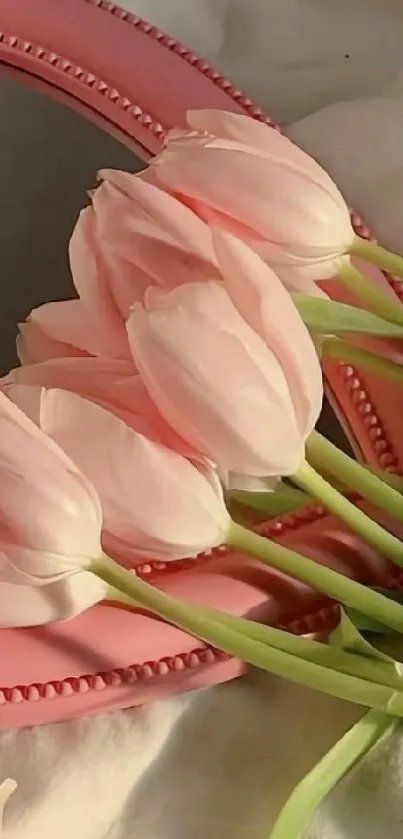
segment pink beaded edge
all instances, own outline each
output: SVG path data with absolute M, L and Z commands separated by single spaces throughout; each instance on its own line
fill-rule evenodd
M 49 699 L 129 684 L 155 677 L 161 677 L 188 669 L 197 669 L 227 658 L 224 654 L 208 646 L 204 648 L 197 647 L 189 653 L 179 654 L 173 657 L 98 673 L 48 682 L 0 688 L 0 704 Z M 62 74 L 71 77 L 80 84 L 90 87 L 139 122 L 161 141 L 166 133 L 164 127 L 141 108 L 99 77 L 59 55 L 31 42 L 0 31 L 0 42 L 10 48 L 30 55 L 39 61 L 51 65 Z M 251 116 L 278 130 L 282 129 L 264 115 L 263 111 L 204 60 L 178 42 L 145 21 L 107 0 L 85 0 L 90 3 L 135 27 L 179 56 L 223 90 Z M 339 364 L 339 370 L 352 403 L 356 407 L 380 464 L 391 471 L 398 469 L 398 462 L 359 376 L 349 365 Z M 294 530 L 308 521 L 315 521 L 326 514 L 321 506 L 312 506 L 263 525 L 259 531 L 276 539 L 288 530 Z M 331 624 L 337 613 L 337 604 L 330 603 L 316 611 L 281 625 L 297 635 L 323 630 Z M 137 572 L 141 577 L 156 578 L 165 570 L 164 563 L 150 562 L 138 567 Z M 369 230 L 356 214 L 352 212 L 352 221 L 356 233 L 370 239 Z M 175 564 L 175 570 L 182 570 L 194 562 L 208 560 L 209 556 L 205 556 Z M 388 282 L 403 301 L 403 288 L 387 275 Z M 395 577 L 387 582 L 391 587 L 398 584 Z M 217 549 L 224 554 L 226 549 Z M 210 556 L 217 555 L 215 550 Z
M 265 115 L 260 107 L 254 104 L 252 100 L 244 95 L 242 91 L 235 87 L 232 82 L 213 69 L 209 63 L 179 42 L 138 16 L 107 0 L 85 0 L 91 5 L 95 6 L 134 27 L 146 35 L 157 41 L 164 47 L 179 56 L 203 75 L 210 79 L 215 85 L 226 92 L 232 99 L 240 104 L 250 116 L 265 122 L 272 127 L 281 130 L 280 126 L 276 125 L 270 118 Z

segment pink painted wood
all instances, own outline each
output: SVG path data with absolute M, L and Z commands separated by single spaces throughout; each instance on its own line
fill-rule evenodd
M 6 72 L 20 72 L 27 84 L 37 86 L 85 114 L 147 159 L 159 149 L 167 128 L 184 124 L 186 108 L 207 106 L 239 111 L 272 124 L 259 108 L 193 53 L 140 19 L 102 0 L 0 0 L 0 64 Z M 198 643 L 185 634 L 145 614 L 135 614 L 108 606 L 98 606 L 71 622 L 34 629 L 0 630 L 0 728 L 37 724 L 141 704 L 155 698 L 229 679 L 242 672 L 242 664 Z M 336 619 L 334 605 L 244 557 L 218 552 L 214 556 L 176 565 L 174 569 L 150 562 L 143 565 L 139 573 L 172 594 L 281 625 L 299 633 L 323 629 Z M 349 367 L 333 364 L 326 367 L 328 395 L 359 455 L 372 463 L 398 471 L 402 468 L 403 448 L 399 410 L 390 408 L 392 398 L 397 399 L 392 387 L 359 375 Z M 370 583 L 392 582 L 388 566 L 317 507 L 266 525 L 263 532 L 325 563 L 343 569 Z M 376 279 L 393 293 L 390 283 L 378 271 Z M 359 219 L 355 219 L 357 231 L 366 232 Z M 333 293 L 342 300 L 340 289 L 334 286 Z M 389 347 L 396 356 L 396 346 Z

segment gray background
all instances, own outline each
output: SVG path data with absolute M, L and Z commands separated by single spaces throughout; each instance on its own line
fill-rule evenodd
M 24 87 L 13 79 L 0 75 L 0 166 L 1 178 L 0 201 L 0 253 L 1 263 L 0 300 L 0 375 L 16 363 L 14 346 L 17 324 L 34 307 L 44 302 L 73 296 L 67 258 L 68 241 L 79 211 L 87 202 L 86 190 L 95 184 L 97 170 L 105 166 L 135 170 L 142 165 L 128 149 L 80 115 L 42 94 Z

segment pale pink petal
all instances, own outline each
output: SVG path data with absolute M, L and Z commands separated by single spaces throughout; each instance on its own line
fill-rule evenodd
M 312 174 L 316 179 L 323 178 L 323 182 L 327 188 L 331 188 L 339 201 L 341 196 L 337 187 L 328 175 L 316 161 L 278 130 L 259 119 L 254 119 L 245 115 L 214 109 L 205 109 L 195 110 L 187 111 L 187 122 L 190 127 L 201 132 L 207 132 L 211 135 L 245 145 L 268 154 L 277 156 L 279 161 L 288 161 Z
M 222 469 L 255 475 L 277 475 L 294 473 L 302 460 L 302 447 L 287 382 L 281 367 L 275 356 L 263 341 L 240 316 L 223 287 L 215 282 L 183 286 L 167 294 L 152 294 L 146 302 L 149 312 L 138 305 L 128 320 L 129 340 L 133 355 L 149 392 L 162 414 L 181 436 Z
M 58 581 L 77 570 L 79 563 L 76 556 L 52 553 L 25 546 L 10 539 L 15 539 L 15 535 L 12 531 L 11 536 L 1 537 L 0 542 L 0 579 L 2 583 L 12 584 L 16 586 L 41 586 Z
M 132 361 L 128 361 L 90 357 L 82 358 L 68 358 L 54 359 L 41 363 L 16 368 L 0 380 L 0 386 L 3 390 L 11 385 L 20 384 L 38 385 L 49 388 L 55 387 L 75 391 L 97 401 L 107 402 L 119 409 L 128 409 L 132 395 L 131 386 L 136 384 L 138 376 Z
M 41 625 L 56 621 L 64 621 L 72 618 L 104 599 L 108 591 L 108 585 L 91 573 L 84 571 L 80 571 L 68 575 L 60 579 L 42 586 L 18 585 L 2 581 L 0 576 L 0 628 L 13 627 L 21 627 Z
M 101 525 L 101 511 L 98 498 L 92 486 L 60 448 L 28 419 L 4 394 L 0 392 L 0 519 L 13 535 L 12 543 L 37 551 L 39 557 L 41 551 L 59 554 L 61 558 L 76 556 L 77 565 L 84 565 L 99 554 L 99 541 Z M 29 572 L 36 574 L 36 567 Z
M 158 237 L 164 231 L 177 246 L 190 251 L 212 265 L 216 265 L 216 259 L 212 244 L 210 232 L 197 216 L 191 212 L 180 202 L 171 195 L 155 185 L 148 183 L 134 175 L 117 170 L 103 170 L 99 173 L 105 184 L 114 187 L 131 201 L 132 213 L 135 218 L 135 224 L 142 222 L 152 225 Z M 129 219 L 127 223 L 129 229 Z
M 135 371 L 133 363 L 109 359 L 86 358 L 53 360 L 45 363 L 17 368 L 0 380 L 0 388 L 38 424 L 40 393 L 41 388 L 59 388 L 74 392 L 97 403 L 122 419 L 135 430 L 178 451 L 186 456 L 198 458 L 199 453 L 178 436 L 162 417 L 150 397 L 141 377 Z
M 106 196 L 103 184 L 94 191 L 92 198 L 94 206 L 84 211 L 90 215 L 84 216 L 85 226 L 90 228 L 91 235 L 81 241 L 82 227 L 81 215 L 70 243 L 70 261 L 75 284 L 81 298 L 92 302 L 96 316 L 107 325 L 109 315 L 115 317 L 120 336 L 130 307 L 135 300 L 142 299 L 144 293 L 151 281 L 148 273 L 135 265 L 134 252 L 131 250 L 129 260 L 124 257 L 121 245 L 121 210 L 108 200 L 105 213 L 109 218 L 110 224 L 117 227 L 117 246 L 113 249 L 110 242 L 111 233 L 100 228 L 100 218 L 96 216 L 96 212 L 100 212 Z M 124 342 L 127 336 L 123 336 L 120 340 Z M 125 358 L 127 353 L 127 342 L 125 348 Z
M 81 356 L 86 354 L 84 351 L 55 339 L 48 335 L 41 325 L 28 318 L 28 321 L 18 324 L 19 332 L 16 343 L 18 358 L 22 364 L 31 364 L 54 358 Z
M 265 238 L 271 262 L 285 262 L 289 254 L 294 258 L 318 258 L 343 252 L 351 243 L 353 236 L 348 210 L 340 211 L 332 194 L 315 184 L 313 197 L 309 196 L 310 176 L 302 169 L 280 166 L 276 159 L 267 159 L 261 154 L 249 152 L 240 148 L 229 150 L 221 146 L 224 141 L 212 140 L 207 147 L 194 146 L 180 154 L 167 148 L 156 161 L 157 175 L 169 188 L 204 203 L 204 218 L 210 222 L 210 209 L 224 214 L 234 220 L 243 223 L 256 232 L 256 238 Z
M 127 358 L 128 352 L 126 335 L 120 312 L 111 293 L 109 269 L 105 262 L 100 244 L 97 240 L 95 215 L 92 208 L 88 207 L 81 212 L 70 240 L 69 250 L 70 264 L 74 283 L 81 300 L 91 315 L 94 323 L 98 325 L 99 333 L 103 336 L 102 345 L 103 352 L 98 354 L 108 355 L 118 358 Z
M 98 239 L 102 244 L 104 258 L 109 267 L 110 285 L 115 300 L 123 317 L 126 318 L 133 303 L 142 300 L 148 287 L 153 284 L 170 287 L 186 282 L 218 277 L 209 229 L 193 212 L 167 193 L 130 175 L 107 172 L 108 179 L 98 188 L 93 197 L 93 204 L 96 217 Z M 127 182 L 128 188 L 122 191 Z
M 103 507 L 105 531 L 130 547 L 135 555 L 173 559 L 191 556 L 223 541 L 230 521 L 221 495 L 191 463 L 174 452 L 135 432 L 118 419 L 95 404 L 63 391 L 49 391 L 43 395 L 41 417 L 42 428 L 65 449 L 97 489 Z
M 286 137 L 281 131 L 275 129 L 261 121 L 245 115 L 211 109 L 187 111 L 187 121 L 191 130 L 174 129 L 169 132 L 164 146 L 170 150 L 184 151 L 186 147 L 210 147 L 213 140 L 215 147 L 225 149 L 229 152 L 237 150 L 263 157 L 282 166 L 308 175 L 310 181 L 330 194 L 341 211 L 345 211 L 345 202 L 336 184 L 320 164 Z
M 284 286 L 290 293 L 297 292 L 311 296 L 329 299 L 329 295 L 320 288 L 312 277 L 316 273 L 316 268 L 312 269 L 312 262 L 310 271 L 305 276 L 305 272 L 298 266 L 294 269 L 288 265 L 271 265 L 264 260 L 264 248 L 260 248 L 260 243 L 254 243 L 250 245 L 253 249 L 274 272 L 281 281 Z M 328 262 L 323 270 L 323 268 L 318 273 L 321 277 L 325 276 L 330 278 L 330 268 Z M 332 274 L 337 273 L 337 267 L 331 269 Z
M 319 296 L 323 296 L 314 285 L 318 281 L 334 278 L 342 265 L 349 263 L 350 257 L 341 252 L 329 254 L 315 258 L 312 252 L 311 257 L 302 257 L 293 253 L 291 249 L 283 252 L 273 248 L 272 243 L 262 240 L 253 240 L 247 236 L 241 236 L 277 274 L 288 289 Z M 228 227 L 231 232 L 237 233 Z M 217 225 L 224 229 L 223 225 Z
M 290 295 L 273 271 L 249 248 L 242 241 L 227 233 L 215 231 L 214 242 L 226 288 L 234 304 L 250 326 L 255 330 L 268 345 L 276 357 L 287 379 L 300 431 L 305 439 L 312 431 L 320 414 L 323 398 L 322 371 L 316 350 L 310 335 L 298 312 Z
M 104 357 L 110 357 L 127 358 L 129 354 L 123 325 L 120 321 L 120 343 L 116 344 L 116 336 L 112 335 L 108 326 L 98 317 L 96 305 L 91 306 L 84 304 L 82 300 L 70 300 L 47 303 L 31 312 L 29 322 L 38 326 L 49 338 L 71 347 L 72 351 L 63 355 L 92 355 Z
M 36 425 L 40 427 L 40 412 L 42 388 L 36 385 L 14 384 L 1 385 L 2 392 Z

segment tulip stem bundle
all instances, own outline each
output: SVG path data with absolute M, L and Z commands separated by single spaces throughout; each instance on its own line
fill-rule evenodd
M 226 544 L 240 551 L 253 556 L 279 571 L 290 576 L 327 595 L 348 607 L 355 609 L 376 621 L 403 634 L 403 606 L 331 569 L 257 534 L 233 522 Z M 397 543 L 402 551 L 401 543 L 396 539 Z
M 320 690 L 330 695 L 383 711 L 393 711 L 398 717 L 403 717 L 403 679 L 380 661 L 376 662 L 359 655 L 329 648 L 318 643 L 297 637 L 210 609 L 176 600 L 117 564 L 106 555 L 91 565 L 91 571 L 119 593 L 114 597 L 110 591 L 109 599 L 139 608 L 144 608 L 228 654 L 275 675 L 316 690 Z M 263 542 L 268 541 L 258 537 Z
M 359 272 L 353 265 L 344 263 L 339 268 L 337 272 L 337 277 L 348 290 L 365 302 L 366 308 L 389 321 L 403 326 L 403 305 L 392 296 L 384 292 L 372 281 Z
M 357 762 L 384 737 L 392 735 L 400 723 L 396 718 L 378 711 L 371 710 L 342 737 L 305 778 L 295 788 L 280 813 L 270 834 L 270 839 L 299 839 L 302 833 L 309 825 L 319 804 L 324 798 Z
M 351 255 L 355 255 L 385 271 L 390 273 L 398 277 L 403 278 L 403 257 L 395 253 L 389 251 L 375 242 L 367 240 L 357 236 L 354 241 L 349 250 Z

